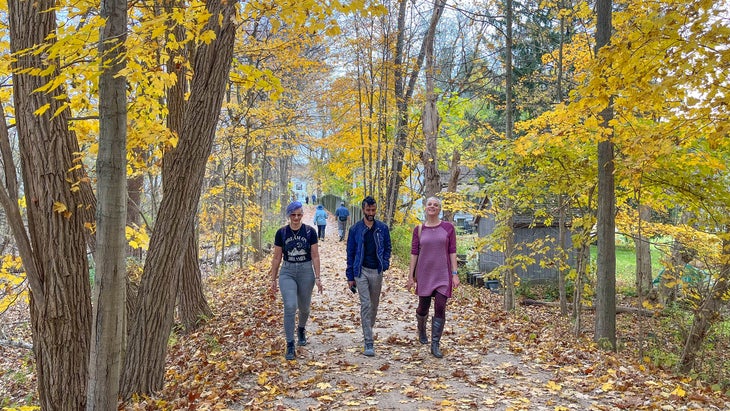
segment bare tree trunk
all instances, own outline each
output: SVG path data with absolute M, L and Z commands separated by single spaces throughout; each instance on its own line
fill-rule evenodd
M 187 241 L 183 267 L 182 274 L 178 288 L 180 292 L 178 299 L 179 303 L 178 311 L 181 322 L 187 332 L 194 331 L 205 318 L 210 318 L 213 314 L 208 304 L 204 294 L 198 255 L 198 248 L 197 231 Z
M 195 229 L 195 223 L 188 228 L 188 233 L 181 248 L 185 252 L 184 261 L 178 284 L 178 295 L 180 300 L 178 306 L 178 314 L 187 332 L 196 328 L 202 318 L 209 318 L 212 314 L 204 295 L 198 256 L 198 239 Z M 177 59 L 186 58 L 195 53 L 188 49 L 176 49 L 170 51 L 167 67 L 168 71 L 175 74 L 178 80 L 167 92 L 169 112 L 167 120 L 169 129 L 179 136 L 184 132 L 185 122 L 185 113 L 188 108 L 185 98 L 185 94 L 188 88 L 187 75 L 187 68 Z M 163 159 L 163 186 L 174 177 L 171 165 L 175 162 L 173 158 L 178 152 L 173 150 L 166 153 Z M 183 26 L 169 21 L 171 35 L 178 39 L 186 37 Z M 178 7 L 182 6 L 179 0 L 167 0 L 164 5 L 166 13 L 171 13 Z M 223 244 L 225 244 L 225 234 L 223 234 Z M 225 233 L 225 215 L 224 218 L 224 228 L 223 233 Z
M 415 87 L 416 81 L 425 57 L 427 44 L 424 40 L 409 77 L 407 86 L 405 85 L 406 79 L 404 72 L 405 19 L 407 0 L 400 0 L 399 7 L 397 36 L 394 63 L 394 70 L 396 109 L 396 134 L 391 162 L 391 168 L 387 186 L 385 207 L 383 221 L 389 226 L 393 224 L 398 205 L 399 191 L 402 180 L 401 174 L 403 167 L 405 148 L 408 142 L 408 106 Z M 429 27 L 424 39 L 434 36 L 431 32 L 435 29 L 443 9 L 443 3 L 435 7 Z
M 127 180 L 127 225 L 134 227 L 142 227 L 141 209 L 140 209 L 142 201 L 142 192 L 144 185 L 144 175 L 138 175 Z M 129 255 L 133 256 L 141 261 L 142 259 L 142 251 L 139 249 L 133 249 L 130 247 L 127 251 Z
M 193 232 L 196 211 L 201 192 L 206 162 L 212 147 L 216 127 L 231 64 L 236 29 L 233 19 L 237 2 L 222 2 L 218 0 L 208 0 L 206 7 L 213 17 L 205 24 L 215 35 L 215 40 L 208 44 L 202 44 L 196 53 L 190 93 L 191 97 L 185 112 L 184 125 L 170 166 L 170 179 L 165 180 L 163 198 L 151 240 L 138 295 L 139 302 L 132 327 L 126 359 L 122 395 L 127 399 L 134 393 L 149 394 L 161 388 L 163 382 L 166 348 L 173 321 L 173 315 L 180 273 L 184 266 L 186 247 L 180 248 L 180 244 L 188 241 Z
M 582 242 L 577 251 L 577 270 L 574 289 L 573 304 L 573 314 L 574 326 L 573 333 L 575 337 L 581 336 L 582 328 L 582 308 L 583 288 L 584 286 L 583 279 L 586 278 L 588 263 L 590 260 L 590 249 L 587 243 Z
M 459 149 L 454 149 L 451 160 L 449 182 L 448 180 L 447 190 L 445 190 L 449 193 L 456 193 L 459 178 L 460 174 L 460 166 L 459 166 L 461 157 Z M 443 219 L 446 221 L 454 222 L 454 212 L 450 210 L 443 210 Z
M 289 199 L 288 185 L 289 177 L 289 169 L 291 158 L 289 157 L 281 157 L 279 160 L 279 186 L 280 194 L 279 192 L 280 204 L 280 217 L 281 221 L 286 221 L 285 209 L 290 200 Z
M 687 254 L 686 248 L 682 243 L 675 239 L 672 244 L 669 263 L 661 277 L 658 289 L 659 300 L 665 307 L 675 301 L 678 288 L 678 280 L 682 277 L 682 273 L 686 264 L 685 260 L 689 261 L 690 257 Z M 677 224 L 685 224 L 689 221 L 690 215 L 689 213 L 682 211 Z
M 513 136 L 512 121 L 513 102 L 512 99 L 512 37 L 513 11 L 512 0 L 506 0 L 506 11 L 505 25 L 506 27 L 505 48 L 505 89 L 506 95 L 505 118 L 505 139 L 510 142 Z M 515 307 L 516 294 L 515 287 L 516 276 L 513 264 L 511 261 L 509 267 L 505 273 L 505 284 L 504 309 L 508 311 L 513 311 Z M 508 199 L 505 205 L 506 210 L 511 214 L 507 222 L 508 230 L 505 247 L 505 252 L 508 262 L 515 253 L 514 234 L 514 222 L 512 212 L 513 202 Z
M 596 312 L 594 339 L 605 349 L 616 350 L 616 314 L 615 310 L 616 292 L 615 216 L 614 149 L 611 137 L 610 122 L 613 117 L 612 99 L 607 105 L 601 112 L 602 128 L 610 134 L 598 143 L 598 217 L 597 221 L 598 253 L 597 261 Z M 600 49 L 609 43 L 611 34 L 612 0 L 598 0 L 596 4 L 597 22 L 595 51 L 598 59 Z
M 97 251 L 93 295 L 93 322 L 87 398 L 87 410 L 109 410 L 118 408 L 119 388 L 127 332 L 126 301 L 126 255 L 127 247 L 125 228 L 127 219 L 126 150 L 127 135 L 126 76 L 118 74 L 126 67 L 124 43 L 126 39 L 127 21 L 127 5 L 125 0 L 103 0 L 101 4 L 101 16 L 107 20 L 100 32 L 99 49 L 103 61 L 108 61 L 110 66 L 102 68 L 99 84 L 99 150 L 96 167 L 98 182 Z
M 425 142 L 425 149 L 422 155 L 422 160 L 425 172 L 425 188 L 424 197 L 427 198 L 434 196 L 441 191 L 441 187 L 440 174 L 438 168 L 438 154 L 437 143 L 440 120 L 439 114 L 436 105 L 437 96 L 434 89 L 435 88 L 434 47 L 435 28 L 442 14 L 446 2 L 442 0 L 434 0 L 434 9 L 427 35 L 424 39 L 426 64 L 425 68 L 426 86 L 426 100 L 422 116 L 422 125 Z
M 568 305 L 566 291 L 565 273 L 568 260 L 568 253 L 565 247 L 567 240 L 568 229 L 567 228 L 567 216 L 570 205 L 569 203 L 565 201 L 566 196 L 560 194 L 559 201 L 559 219 L 558 248 L 561 260 L 558 266 L 558 285 L 560 308 L 561 316 L 567 316 L 568 312 Z
M 512 205 L 511 201 L 508 201 L 505 208 L 510 215 L 509 216 L 504 223 L 508 227 L 504 234 L 505 248 L 505 259 L 507 267 L 503 273 L 504 294 L 503 307 L 506 311 L 514 311 L 516 306 L 516 292 L 515 283 L 517 279 L 516 273 L 514 267 L 515 243 L 514 242 L 514 221 L 511 212 Z
M 32 1 L 12 0 L 8 2 L 11 51 L 16 59 L 13 63 L 13 93 L 20 150 L 24 193 L 27 200 L 27 217 L 30 246 L 27 251 L 33 254 L 22 256 L 31 288 L 31 321 L 40 407 L 45 410 L 85 408 L 91 331 L 91 312 L 88 262 L 86 253 L 85 214 L 77 209 L 84 206 L 82 194 L 73 192 L 70 182 L 80 182 L 84 176 L 83 170 L 76 169 L 75 154 L 80 151 L 76 137 L 68 128 L 68 110 L 56 111 L 65 103 L 63 87 L 46 92 L 37 91 L 58 76 L 59 60 L 44 54 L 31 52 L 37 47 L 55 40 L 56 22 L 55 3 L 47 0 Z M 46 71 L 51 68 L 50 73 L 39 75 L 29 73 L 30 69 Z M 16 236 L 25 237 L 25 230 L 18 226 Z
M 639 205 L 639 228 L 635 239 L 636 259 L 636 289 L 642 297 L 646 297 L 651 290 L 652 286 L 652 272 L 650 242 L 648 238 L 643 235 L 643 222 L 649 222 L 651 215 L 651 208 L 645 205 Z

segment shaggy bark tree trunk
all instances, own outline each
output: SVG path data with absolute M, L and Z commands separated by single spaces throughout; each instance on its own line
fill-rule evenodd
M 47 69 L 60 63 L 44 54 L 27 52 L 54 39 L 56 27 L 55 2 L 47 0 L 31 1 L 11 0 L 8 3 L 11 50 L 17 59 L 14 63 L 13 89 L 24 193 L 27 200 L 27 213 L 29 248 L 23 256 L 31 289 L 31 321 L 40 407 L 45 410 L 65 409 L 78 410 L 85 408 L 91 328 L 90 286 L 84 223 L 89 219 L 77 208 L 84 208 L 82 192 L 73 192 L 70 182 L 77 183 L 85 176 L 82 170 L 76 168 L 75 153 L 80 152 L 76 136 L 68 128 L 68 110 L 63 110 L 54 115 L 65 101 L 62 97 L 66 91 L 60 88 L 47 92 L 37 91 L 58 75 L 57 69 L 40 77 L 21 70 Z M 35 114 L 47 105 L 48 109 L 42 114 Z
M 198 245 L 197 234 L 193 234 L 187 241 L 183 267 L 181 274 L 179 287 L 178 308 L 178 314 L 186 332 L 190 332 L 196 329 L 201 322 L 213 315 L 203 292 L 203 285 L 199 263 Z
M 187 242 L 194 231 L 195 215 L 201 191 L 206 162 L 211 150 L 232 58 L 236 28 L 233 19 L 237 2 L 210 0 L 205 4 L 212 16 L 205 26 L 216 34 L 214 42 L 200 46 L 195 56 L 189 101 L 186 108 L 178 145 L 169 165 L 170 178 L 164 181 L 163 197 L 148 253 L 138 294 L 138 300 L 126 358 L 122 394 L 126 399 L 134 393 L 150 394 L 162 388 L 167 343 L 173 322 L 173 316 L 180 273 L 184 266 L 187 247 L 179 247 Z
M 185 254 L 178 289 L 179 302 L 178 307 L 178 315 L 186 331 L 191 331 L 195 329 L 202 319 L 211 317 L 212 312 L 203 293 L 201 273 L 198 256 L 199 245 L 195 225 L 192 225 L 184 245 Z M 168 128 L 179 136 L 183 132 L 187 103 L 185 99 L 185 94 L 188 89 L 186 65 L 179 63 L 178 59 L 183 58 L 187 59 L 192 52 L 187 48 L 174 50 L 170 54 L 167 66 L 169 71 L 175 73 L 178 80 L 167 92 L 169 110 Z M 175 178 L 170 165 L 175 163 L 173 158 L 178 152 L 174 150 L 166 153 L 163 159 L 163 187 L 170 179 Z M 185 37 L 185 31 L 182 25 L 170 22 L 173 26 L 170 32 L 178 39 Z M 173 13 L 176 7 L 184 6 L 179 0 L 170 0 L 165 3 L 165 9 L 167 13 Z

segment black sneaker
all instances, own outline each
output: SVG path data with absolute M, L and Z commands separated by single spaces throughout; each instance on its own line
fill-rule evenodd
M 298 343 L 296 343 L 300 346 L 305 346 L 307 345 L 307 341 L 304 327 L 298 327 Z
M 294 360 L 296 357 L 295 349 L 293 340 L 286 343 L 288 344 L 287 345 L 286 352 L 285 356 L 286 360 Z

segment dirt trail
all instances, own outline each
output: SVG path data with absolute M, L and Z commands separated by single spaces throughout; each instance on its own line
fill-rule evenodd
M 283 363 L 282 374 L 289 385 L 299 387 L 276 397 L 271 409 L 352 409 L 405 410 L 444 409 L 546 410 L 591 408 L 580 397 L 550 390 L 546 384 L 553 374 L 538 364 L 527 364 L 508 350 L 504 342 L 496 342 L 493 335 L 484 334 L 485 327 L 472 327 L 473 322 L 483 320 L 479 313 L 466 313 L 459 309 L 459 302 L 464 299 L 469 287 L 464 285 L 456 292 L 447 309 L 447 320 L 442 342 L 443 359 L 437 359 L 430 355 L 429 346 L 419 344 L 416 337 L 414 313 L 418 299 L 404 288 L 404 273 L 396 268 L 385 273 L 382 297 L 375 332 L 375 358 L 362 355 L 362 334 L 360 324 L 358 298 L 347 289 L 344 273 L 346 264 L 345 242 L 338 242 L 337 223 L 332 218 L 328 221 L 325 241 L 320 242 L 324 294 L 315 293 L 308 333 L 309 345 L 297 348 L 297 360 Z M 311 224 L 314 206 L 305 206 L 304 222 Z

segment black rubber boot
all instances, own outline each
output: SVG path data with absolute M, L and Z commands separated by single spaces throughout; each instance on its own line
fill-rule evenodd
M 441 336 L 443 331 L 445 319 L 441 318 L 432 318 L 432 325 L 431 352 L 434 357 L 438 358 L 442 358 L 443 354 L 441 353 L 439 345 Z
M 296 357 L 295 349 L 294 345 L 294 341 L 288 341 L 287 343 L 285 356 L 286 360 L 294 360 Z
M 417 321 L 417 325 L 419 341 L 422 344 L 428 344 L 428 338 L 426 332 L 426 328 L 427 316 L 423 316 L 416 314 Z
M 301 346 L 305 346 L 307 345 L 307 341 L 304 327 L 298 327 L 298 345 Z

